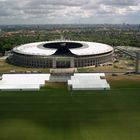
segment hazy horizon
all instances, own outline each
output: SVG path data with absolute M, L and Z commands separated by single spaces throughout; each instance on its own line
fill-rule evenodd
M 38 0 L 0 0 L 0 25 L 13 25 L 42 24 L 120 24 L 124 23 L 129 24 L 140 24 L 140 0 L 86 0 Z

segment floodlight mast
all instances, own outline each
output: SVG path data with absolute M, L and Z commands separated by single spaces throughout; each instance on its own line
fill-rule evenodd
M 135 62 L 136 60 L 135 65 L 135 73 L 138 74 L 139 72 L 139 52 L 136 52 L 136 57 Z

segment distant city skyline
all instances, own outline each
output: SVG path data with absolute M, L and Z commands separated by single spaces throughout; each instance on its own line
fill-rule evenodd
M 103 23 L 110 24 L 120 24 L 124 23 L 131 24 L 140 24 L 140 0 L 58 0 L 5 0 L 0 0 L 0 24 L 2 25 L 13 24 L 105 24 Z

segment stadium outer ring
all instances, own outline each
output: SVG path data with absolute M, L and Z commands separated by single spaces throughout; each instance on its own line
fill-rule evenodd
M 91 42 L 79 41 L 68 41 L 64 40 L 66 41 L 59 41 L 39 42 L 26 44 L 18 46 L 13 49 L 11 54 L 8 59 L 9 62 L 16 65 L 25 67 L 38 68 L 71 68 L 78 67 L 97 66 L 108 62 L 112 62 L 112 56 L 114 51 L 112 47 L 108 45 L 100 43 Z

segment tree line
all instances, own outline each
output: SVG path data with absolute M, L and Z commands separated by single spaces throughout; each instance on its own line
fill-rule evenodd
M 138 34 L 131 34 L 123 32 L 94 32 L 88 31 L 74 32 L 68 31 L 70 32 L 63 32 L 62 34 L 58 33 L 49 33 L 37 34 L 33 36 L 25 36 L 21 35 L 21 36 L 18 35 L 6 37 L 0 37 L 0 53 L 4 54 L 5 52 L 10 50 L 14 47 L 22 44 L 41 41 L 46 41 L 60 39 L 60 38 L 63 33 L 64 38 L 70 40 L 88 41 L 93 41 L 108 44 L 112 46 L 125 46 L 140 47 L 140 35 Z

